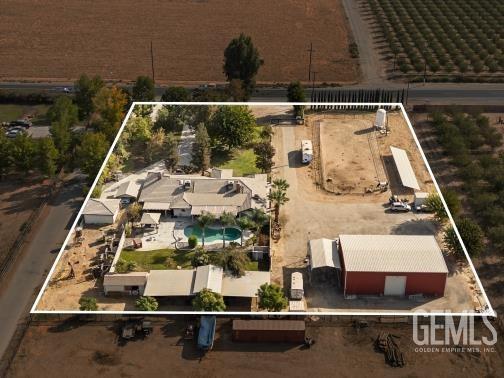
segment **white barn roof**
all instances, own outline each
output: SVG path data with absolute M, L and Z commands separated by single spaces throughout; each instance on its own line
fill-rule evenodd
M 401 181 L 403 186 L 415 189 L 420 190 L 420 187 L 417 180 L 409 159 L 405 150 L 390 146 L 390 148 L 397 168 L 400 176 Z
M 434 236 L 430 235 L 340 235 L 339 237 L 342 253 L 343 261 L 346 271 L 363 272 L 389 272 L 412 273 L 447 273 L 448 269 L 440 248 Z
M 337 246 L 336 241 L 334 240 L 322 238 L 323 239 L 315 239 L 309 241 L 309 245 L 310 261 L 311 269 L 326 267 L 341 268 Z

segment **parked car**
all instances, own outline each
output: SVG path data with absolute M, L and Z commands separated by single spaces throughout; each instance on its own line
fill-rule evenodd
M 25 129 L 23 127 L 17 126 L 18 127 L 13 127 L 8 129 L 5 133 L 5 135 L 9 138 L 14 138 L 18 135 L 21 134 L 26 133 Z
M 13 121 L 9 123 L 9 126 L 12 127 L 21 126 L 27 129 L 28 128 L 32 126 L 32 124 L 29 120 L 23 119 L 18 119 L 20 120 Z
M 409 204 L 402 202 L 393 202 L 390 207 L 390 210 L 394 212 L 408 212 L 411 210 L 411 206 Z

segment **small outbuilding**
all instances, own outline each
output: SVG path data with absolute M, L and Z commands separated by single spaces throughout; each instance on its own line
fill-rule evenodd
M 431 296 L 444 296 L 448 269 L 441 250 L 434 236 L 430 235 L 339 235 L 339 252 L 342 265 L 343 291 L 345 295 L 375 295 L 400 296 L 421 294 Z
M 158 227 L 160 220 L 161 214 L 159 213 L 143 213 L 140 221 L 140 225 L 150 227 Z
M 320 239 L 309 240 L 310 279 L 311 283 L 321 283 L 325 284 L 330 283 L 339 283 L 341 270 L 340 258 L 338 252 L 337 241 L 332 239 L 324 238 Z
M 119 212 L 120 204 L 120 199 L 98 199 L 90 198 L 86 204 L 83 213 L 84 224 L 112 224 L 114 223 Z

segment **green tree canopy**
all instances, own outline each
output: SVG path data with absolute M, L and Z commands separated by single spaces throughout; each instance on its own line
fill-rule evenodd
M 434 193 L 430 193 L 425 202 L 425 206 L 431 211 L 434 212 L 435 218 L 440 222 L 445 222 L 448 218 L 448 216 L 445 208 L 442 202 L 441 198 L 437 192 L 432 192 Z
M 92 297 L 84 296 L 79 299 L 79 303 L 80 307 L 79 306 L 80 311 L 97 311 L 98 307 L 96 298 Z
M 48 137 L 44 137 L 46 138 L 39 139 L 37 145 L 37 165 L 40 172 L 45 175 L 51 177 L 55 175 L 57 169 L 58 151 L 55 146 L 52 138 Z
M 72 138 L 72 133 L 69 124 L 64 121 L 60 120 L 52 123 L 50 129 L 50 134 L 55 146 L 58 151 L 59 155 L 59 162 L 62 167 L 68 161 Z
M 3 176 L 7 174 L 10 170 L 13 165 L 12 154 L 12 144 L 10 140 L 6 136 L 4 132 L 0 132 L 0 181 L 2 180 Z
M 103 81 L 100 76 L 94 76 L 93 78 L 89 78 L 87 75 L 83 74 L 74 84 L 75 92 L 75 101 L 78 107 L 80 119 L 85 119 L 89 117 L 95 110 L 94 106 L 93 99 L 96 95 L 105 85 Z
M 191 95 L 189 91 L 185 88 L 183 87 L 170 87 L 166 89 L 165 90 L 161 97 L 161 101 L 166 102 L 187 102 L 191 101 Z
M 211 213 L 204 211 L 203 211 L 200 216 L 196 219 L 196 222 L 201 229 L 202 235 L 202 244 L 204 248 L 205 242 L 205 228 L 215 222 L 215 216 Z
M 209 136 L 206 128 L 204 124 L 200 123 L 196 128 L 195 135 L 195 139 L 192 148 L 192 157 L 191 164 L 204 174 L 205 171 L 210 168 L 211 156 L 211 144 Z
M 275 284 L 266 284 L 261 285 L 258 291 L 259 307 L 268 311 L 273 311 L 277 312 L 281 311 L 288 306 L 288 300 L 285 296 L 281 287 Z
M 121 258 L 116 262 L 115 269 L 117 273 L 126 273 L 135 271 L 137 269 L 137 265 L 136 262 L 132 261 L 125 260 Z
M 27 172 L 35 168 L 36 150 L 35 143 L 31 136 L 24 133 L 19 133 L 10 144 L 11 148 L 11 156 L 13 163 L 14 167 L 19 171 L 23 172 Z
M 258 51 L 252 42 L 252 38 L 242 33 L 239 37 L 232 40 L 226 48 L 224 52 L 224 56 L 225 60 L 223 70 L 229 82 L 234 79 L 238 79 L 243 82 L 243 86 L 247 94 L 250 95 L 254 89 L 255 83 L 255 79 L 260 67 L 264 63 L 260 56 Z
M 48 109 L 47 118 L 52 122 L 56 122 L 63 123 L 69 127 L 73 126 L 77 123 L 78 119 L 78 108 L 76 104 L 74 104 L 70 97 L 66 96 L 59 96 L 55 101 L 52 106 Z
M 136 308 L 141 311 L 155 311 L 158 309 L 159 305 L 157 301 L 154 297 L 150 297 L 142 296 L 136 300 L 135 305 Z
M 470 256 L 474 257 L 480 255 L 484 248 L 484 235 L 478 224 L 467 218 L 460 218 L 457 222 L 457 227 L 464 243 Z M 447 248 L 451 252 L 459 255 L 463 255 L 463 250 L 456 235 L 454 228 L 450 225 L 446 230 L 443 238 Z
M 243 249 L 232 246 L 226 248 L 222 251 L 217 254 L 215 261 L 216 264 L 222 267 L 225 271 L 230 272 L 233 276 L 240 277 L 245 274 L 245 270 L 247 265 L 250 261 L 249 257 Z
M 275 149 L 269 141 L 264 140 L 264 141 L 257 143 L 254 147 L 254 152 L 256 156 L 255 161 L 255 166 L 259 169 L 264 173 L 270 173 L 273 166 L 273 158 L 275 154 Z
M 123 90 L 115 86 L 109 87 L 104 87 L 98 92 L 93 100 L 93 105 L 94 103 L 96 118 L 94 122 L 93 122 L 97 130 L 105 134 L 109 141 L 113 141 L 115 138 L 124 117 L 125 107 L 128 102 L 128 100 Z
M 208 129 L 208 133 L 214 142 L 223 146 L 229 150 L 236 147 L 240 147 L 248 143 L 252 139 L 255 123 L 255 119 L 250 110 L 247 106 L 220 106 L 211 118 Z
M 195 296 L 192 302 L 193 307 L 196 311 L 215 312 L 220 312 L 225 311 L 226 307 L 223 298 L 219 293 L 215 293 L 210 289 L 204 288 Z
M 109 148 L 109 144 L 104 134 L 93 132 L 88 132 L 83 135 L 80 145 L 76 146 L 76 156 L 78 165 L 83 172 L 88 175 L 88 179 L 92 181 L 96 176 L 107 154 Z
M 305 93 L 304 89 L 299 81 L 289 83 L 287 90 L 287 97 L 289 102 L 305 102 L 306 100 Z M 294 111 L 296 116 L 302 116 L 303 114 L 304 106 L 300 105 L 294 105 Z
M 166 135 L 164 146 L 165 151 L 164 154 L 164 160 L 166 168 L 171 172 L 177 165 L 179 161 L 178 145 L 178 141 L 172 133 Z
M 147 102 L 155 100 L 155 88 L 154 83 L 151 77 L 145 76 L 138 76 L 132 89 L 132 97 L 134 101 L 142 101 Z

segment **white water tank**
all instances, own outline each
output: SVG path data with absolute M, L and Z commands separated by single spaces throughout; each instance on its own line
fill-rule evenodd
M 379 129 L 386 129 L 387 119 L 386 111 L 383 109 L 378 109 L 376 115 L 375 123 L 374 126 Z

